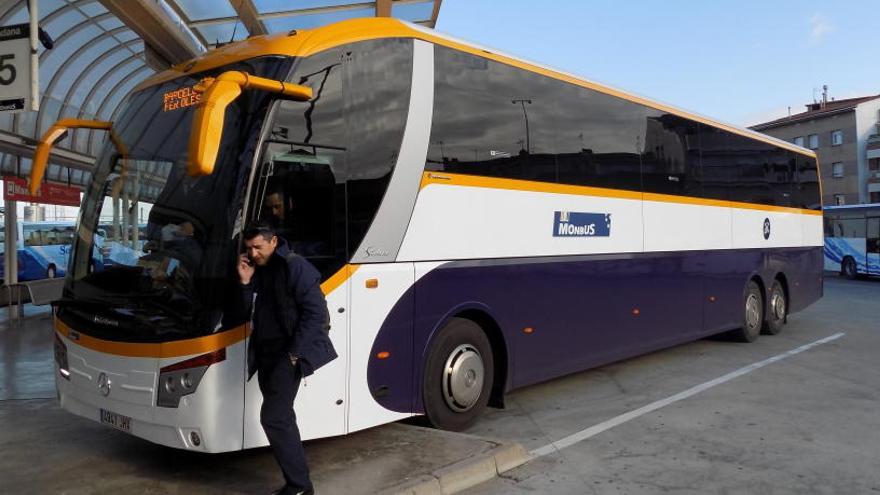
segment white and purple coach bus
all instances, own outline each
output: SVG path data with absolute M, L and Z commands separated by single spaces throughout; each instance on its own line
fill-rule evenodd
M 57 382 L 62 408 L 164 445 L 212 453 L 266 445 L 259 423 L 260 394 L 255 380 L 245 381 L 248 323 L 226 319 L 224 292 L 232 280 L 242 224 L 259 217 L 273 220 L 296 251 L 320 269 L 332 324 L 330 335 L 341 357 L 306 380 L 295 405 L 304 439 L 340 435 L 419 414 L 440 428 L 466 429 L 487 405 L 500 405 L 509 390 L 722 332 L 747 342 L 780 331 L 788 316 L 822 297 L 823 230 L 816 156 L 803 148 L 441 35 L 435 31 L 391 19 L 356 19 L 313 30 L 255 37 L 223 47 L 141 83 L 111 126 L 115 135 L 98 158 L 92 186 L 85 197 L 74 256 L 56 318 Z M 96 270 L 87 263 L 100 218 L 115 200 L 148 220 L 141 258 Z M 211 139 L 211 132 L 190 134 L 202 103 L 220 80 L 242 94 L 228 97 L 224 120 L 216 120 L 217 162 L 194 174 L 192 151 Z

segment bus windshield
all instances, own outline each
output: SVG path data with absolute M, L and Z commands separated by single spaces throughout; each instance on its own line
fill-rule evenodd
M 261 124 L 271 97 L 262 91 L 247 92 L 228 108 L 217 164 L 213 174 L 199 178 L 187 175 L 187 148 L 194 112 L 200 96 L 192 90 L 200 78 L 229 70 L 241 70 L 282 81 L 288 74 L 291 59 L 266 57 L 163 83 L 135 93 L 114 126 L 128 153 L 122 157 L 108 139 L 97 162 L 91 187 L 84 198 L 71 270 L 58 316 L 98 336 L 120 341 L 155 342 L 194 337 L 219 330 L 223 304 L 235 258 L 234 225 L 241 212 L 245 187 Z M 88 254 L 94 251 L 100 252 L 100 264 Z

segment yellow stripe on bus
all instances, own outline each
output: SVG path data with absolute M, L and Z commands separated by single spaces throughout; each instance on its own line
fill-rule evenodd
M 75 343 L 86 348 L 107 354 L 129 357 L 154 358 L 161 359 L 204 354 L 228 347 L 242 341 L 251 334 L 250 324 L 242 325 L 229 330 L 197 338 L 161 343 L 133 343 L 110 341 L 89 336 L 71 328 L 59 319 L 55 318 L 55 328 L 58 333 Z M 346 282 L 359 267 L 359 265 L 345 265 L 321 285 L 322 292 L 327 296 Z
M 723 207 L 822 216 L 822 211 L 814 210 L 747 203 L 731 201 L 651 193 L 645 193 L 622 190 L 512 179 L 454 174 L 442 172 L 424 172 L 420 186 L 422 190 L 430 185 L 447 185 L 521 191 L 551 193 L 613 198 L 706 206 Z
M 204 354 L 228 347 L 244 340 L 250 334 L 249 325 L 242 325 L 226 331 L 192 339 L 161 343 L 132 343 L 109 341 L 89 336 L 71 328 L 59 319 L 55 317 L 55 327 L 57 332 L 78 345 L 100 352 L 117 356 L 151 358 L 168 358 Z

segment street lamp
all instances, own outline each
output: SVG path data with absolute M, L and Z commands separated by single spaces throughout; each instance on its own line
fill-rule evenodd
M 525 107 L 525 103 L 532 104 L 532 99 L 511 99 L 512 104 L 521 104 L 523 111 L 525 121 L 526 133 L 526 149 L 527 153 L 531 153 L 530 143 L 530 139 L 529 124 L 527 112 Z

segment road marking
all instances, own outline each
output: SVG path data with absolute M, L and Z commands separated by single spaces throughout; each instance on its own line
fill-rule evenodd
M 749 365 L 717 378 L 703 383 L 669 397 L 654 402 L 635 410 L 625 413 L 541 447 L 530 451 L 529 455 L 533 459 L 541 457 L 563 449 L 588 439 L 612 428 L 671 404 L 688 398 L 711 388 L 722 384 L 768 365 L 806 351 L 814 347 L 834 341 L 844 336 L 845 332 L 841 332 Z

